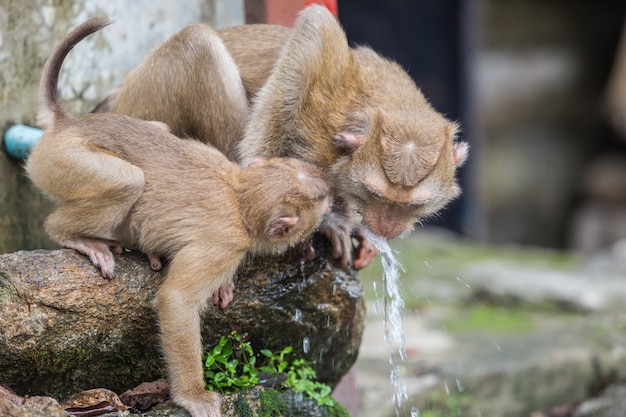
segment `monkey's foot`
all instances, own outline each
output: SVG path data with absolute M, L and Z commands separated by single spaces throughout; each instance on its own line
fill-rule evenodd
M 190 413 L 192 417 L 220 417 L 222 416 L 220 408 L 221 400 L 220 396 L 216 393 L 204 390 L 205 391 L 191 395 L 178 395 L 174 397 L 174 402 L 183 407 Z
M 235 286 L 234 282 L 232 280 L 213 293 L 213 303 L 220 306 L 220 308 L 225 309 L 228 305 L 233 299 L 233 295 Z
M 94 239 L 79 239 L 62 242 L 62 246 L 67 248 L 76 250 L 80 253 L 89 257 L 92 263 L 96 268 L 100 268 L 102 276 L 107 279 L 111 279 L 115 278 L 115 261 L 111 249 L 120 255 L 123 251 L 123 249 L 119 242 L 105 239 L 100 240 Z
M 146 253 L 147 257 L 148 257 L 151 269 L 155 271 L 160 271 L 162 268 L 162 264 L 159 256 L 156 255 L 152 253 Z

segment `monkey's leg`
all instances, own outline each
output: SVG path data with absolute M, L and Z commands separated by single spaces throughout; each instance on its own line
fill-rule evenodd
M 63 165 L 70 167 L 63 174 L 66 178 L 51 178 L 51 191 L 62 203 L 47 219 L 45 224 L 46 230 L 52 239 L 62 246 L 73 249 L 88 256 L 96 267 L 100 268 L 103 278 L 113 278 L 115 264 L 111 248 L 118 253 L 123 252 L 120 243 L 110 238 L 114 236 L 116 228 L 127 218 L 132 207 L 141 195 L 144 184 L 144 173 L 137 167 L 123 160 L 108 154 L 77 147 L 65 152 L 69 160 Z M 73 182 L 68 186 L 68 177 Z M 80 177 L 80 181 L 73 180 Z
M 230 249 L 217 250 L 206 245 L 196 248 L 185 247 L 172 258 L 167 277 L 156 295 L 156 305 L 158 312 L 162 346 L 167 365 L 172 397 L 174 401 L 189 411 L 193 417 L 220 417 L 220 395 L 205 389 L 202 364 L 201 314 L 212 294 L 232 277 L 241 258 Z M 205 261 L 210 259 L 210 265 Z

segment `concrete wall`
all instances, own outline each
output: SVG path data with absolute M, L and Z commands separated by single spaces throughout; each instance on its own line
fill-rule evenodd
M 55 45 L 68 31 L 89 18 L 97 16 L 108 16 L 113 22 L 110 26 L 79 44 L 65 61 L 60 78 L 60 91 L 70 110 L 77 113 L 87 112 L 104 97 L 109 90 L 119 84 L 125 75 L 155 46 L 190 23 L 203 22 L 217 28 L 242 24 L 244 19 L 243 1 L 237 0 L 110 0 L 106 1 L 86 0 L 4 0 L 0 6 L 0 132 L 3 138 L 7 128 L 16 123 L 34 125 L 37 111 L 37 91 L 40 76 L 45 60 Z M 43 230 L 42 221 L 51 208 L 51 203 L 36 190 L 24 176 L 20 161 L 12 160 L 3 149 L 0 153 L 0 252 L 47 247 L 52 247 Z

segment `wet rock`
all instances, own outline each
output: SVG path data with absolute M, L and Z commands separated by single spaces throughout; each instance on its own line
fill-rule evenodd
M 164 377 L 164 366 L 159 346 L 156 317 L 151 301 L 165 274 L 152 271 L 143 255 L 132 253 L 116 256 L 117 279 L 104 280 L 87 258 L 71 250 L 44 251 L 38 250 L 0 255 L 0 353 L 0 381 L 22 395 L 49 395 L 62 400 L 75 392 L 103 386 L 121 393 L 143 382 Z M 350 369 L 356 358 L 361 340 L 365 308 L 361 285 L 354 272 L 336 269 L 323 254 L 327 249 L 322 246 L 315 249 L 322 255 L 310 262 L 303 262 L 297 253 L 247 260 L 239 272 L 234 300 L 225 311 L 211 305 L 207 310 L 204 321 L 203 336 L 207 350 L 233 328 L 249 334 L 249 340 L 256 351 L 263 349 L 279 350 L 288 345 L 294 346 L 294 355 L 308 359 L 320 380 L 332 386 Z
M 115 394 L 107 390 L 91 390 L 77 394 L 64 405 L 65 413 L 57 401 L 49 397 L 31 397 L 25 398 L 18 396 L 9 390 L 0 386 L 0 417 L 66 417 L 70 416 L 91 417 L 97 416 L 110 417 L 129 417 L 133 415 L 141 417 L 189 417 L 188 413 L 182 408 L 169 401 L 162 402 L 144 413 L 138 414 L 137 410 L 125 409 Z M 221 409 L 223 417 L 237 417 L 244 416 L 248 417 L 277 416 L 306 417 L 349 417 L 347 410 L 336 401 L 331 405 L 321 406 L 314 400 L 302 397 L 302 395 L 289 390 L 281 391 L 259 387 L 255 387 L 242 392 L 223 396 Z M 104 401 L 88 405 L 100 398 Z M 74 407 L 65 407 L 73 403 Z
M 313 400 L 304 398 L 299 394 L 289 391 L 280 391 L 260 387 L 256 387 L 243 392 L 225 396 L 223 398 L 221 409 L 223 417 L 238 417 L 242 416 L 251 417 L 275 416 L 310 417 L 349 417 L 348 413 L 344 407 L 337 403 L 331 406 L 320 406 Z M 141 416 L 145 417 L 190 417 L 187 413 L 181 408 L 168 401 L 155 407 Z

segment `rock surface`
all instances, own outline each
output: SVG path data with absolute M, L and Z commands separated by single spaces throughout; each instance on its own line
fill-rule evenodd
M 48 395 L 61 400 L 79 391 L 102 386 L 120 393 L 143 382 L 164 376 L 155 315 L 151 300 L 166 274 L 152 271 L 143 255 L 127 253 L 117 257 L 117 278 L 109 281 L 102 278 L 86 257 L 70 250 L 38 250 L 0 255 L 0 353 L 0 384 L 7 386 L 20 395 Z M 365 306 L 360 283 L 354 273 L 336 269 L 323 255 L 305 264 L 295 252 L 281 257 L 259 258 L 245 262 L 239 273 L 234 300 L 225 311 L 211 305 L 204 316 L 203 335 L 206 348 L 213 346 L 219 338 L 234 328 L 249 334 L 249 340 L 256 351 L 265 348 L 279 350 L 288 345 L 294 346 L 294 355 L 307 359 L 316 371 L 319 380 L 333 386 L 350 368 L 356 359 L 362 335 Z
M 112 417 L 128 417 L 133 416 L 154 417 L 189 417 L 188 413 L 182 408 L 177 406 L 170 401 L 166 401 L 141 414 L 137 411 L 119 404 L 120 400 L 115 394 L 107 390 L 96 389 L 76 394 L 76 404 L 65 403 L 61 405 L 53 398 L 39 396 L 23 398 L 0 386 L 0 417 L 61 417 L 76 416 L 91 417 L 95 416 Z M 255 387 L 242 392 L 223 396 L 221 410 L 223 417 L 256 417 L 279 416 L 302 417 L 349 417 L 347 410 L 335 401 L 333 405 L 320 406 L 314 400 L 301 398 L 301 395 L 288 390 L 284 391 Z

